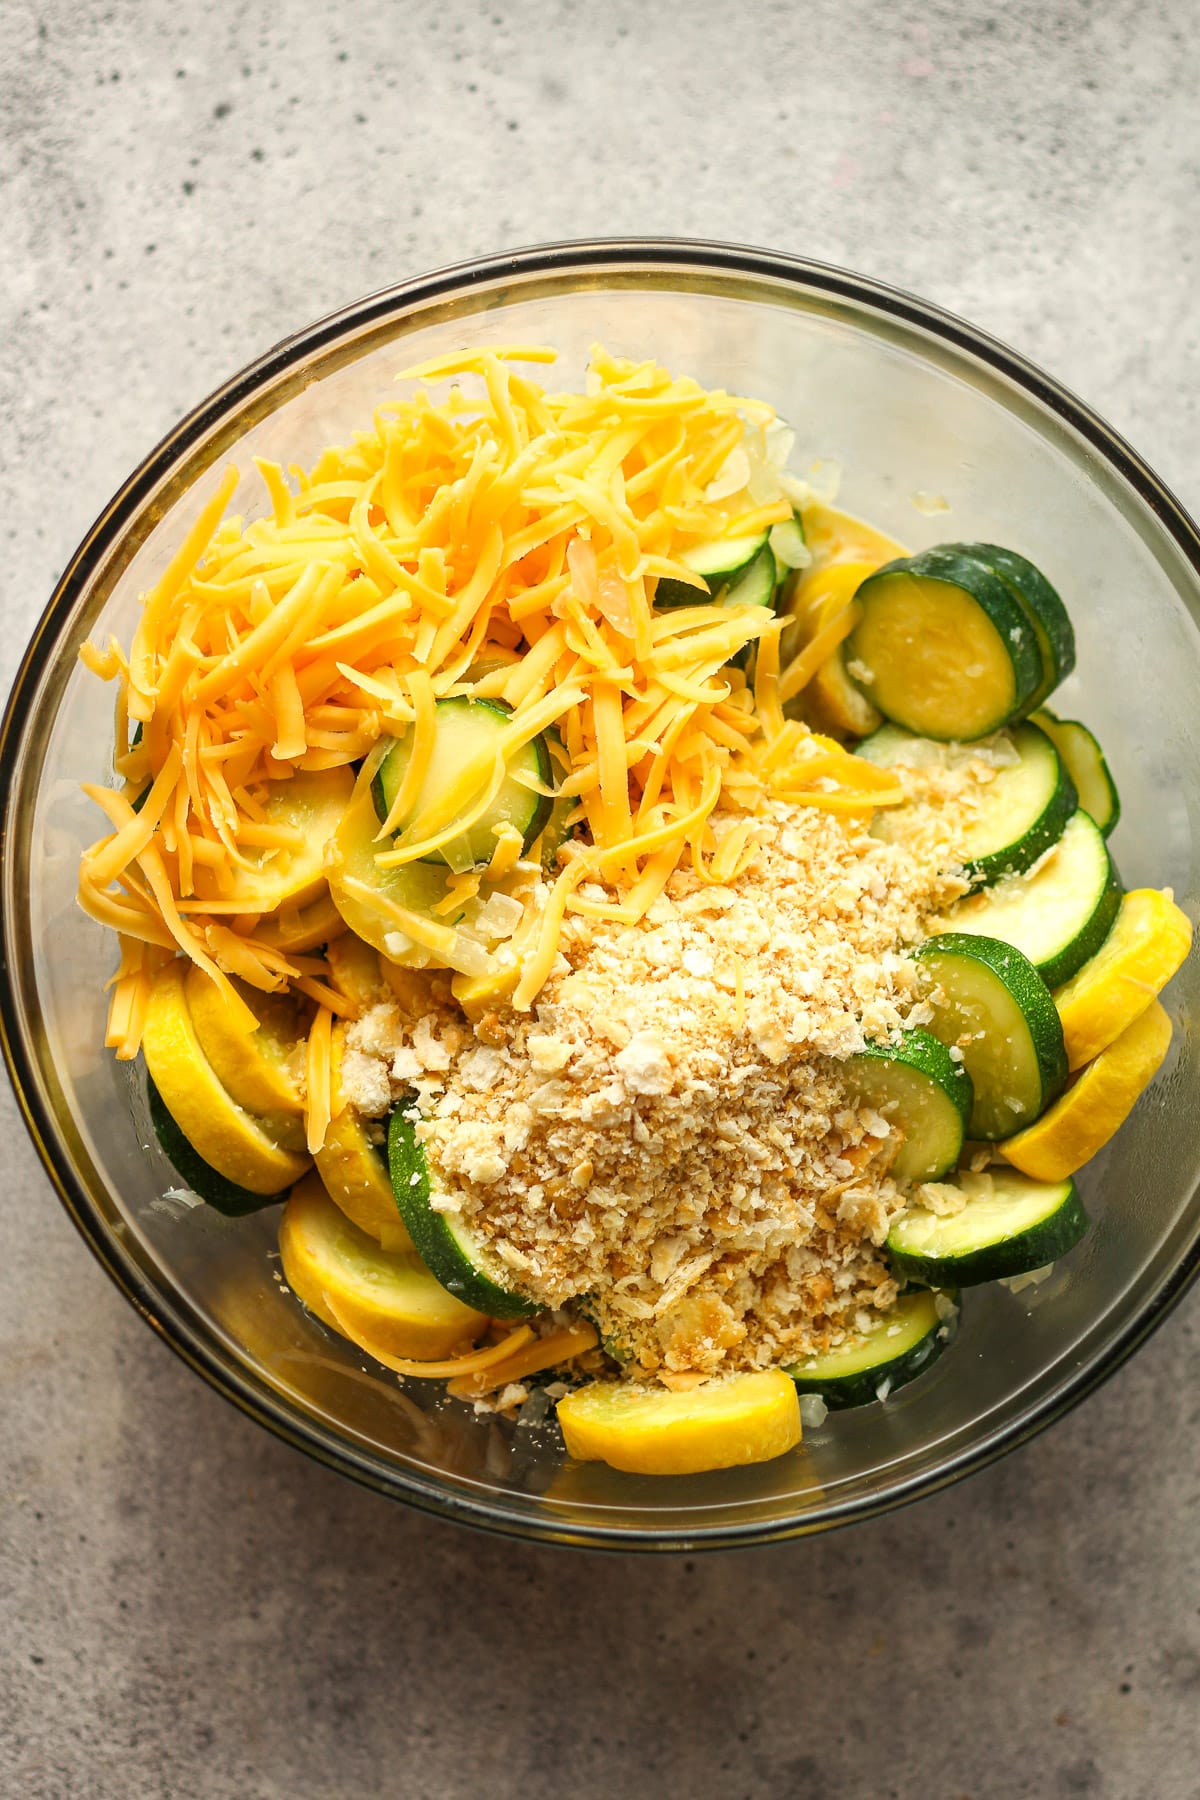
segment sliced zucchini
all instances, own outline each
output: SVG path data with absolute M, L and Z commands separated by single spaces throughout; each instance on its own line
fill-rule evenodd
M 870 1044 L 846 1065 L 846 1083 L 858 1101 L 877 1110 L 900 1134 L 902 1143 L 889 1171 L 899 1179 L 911 1182 L 933 1181 L 957 1164 L 973 1103 L 973 1084 L 962 1063 L 954 1061 L 945 1045 L 925 1029 L 916 1029 L 904 1032 L 898 1044 Z
M 290 1190 L 287 1185 L 277 1192 L 266 1194 L 252 1191 L 230 1180 L 202 1158 L 193 1147 L 168 1110 L 151 1076 L 147 1071 L 146 1084 L 150 1120 L 163 1151 L 178 1173 L 184 1185 L 219 1212 L 230 1217 L 240 1217 L 286 1201 Z
M 707 598 L 714 597 L 721 588 L 733 583 L 770 544 L 769 530 L 755 533 L 730 536 L 695 545 L 681 553 L 676 560 L 704 579 L 708 592 L 673 578 L 659 579 L 654 597 L 654 604 L 661 607 L 702 605 Z
M 415 1134 L 409 1108 L 401 1105 L 391 1115 L 388 1134 L 388 1155 L 392 1188 L 401 1214 L 419 1255 L 440 1284 L 464 1303 L 497 1319 L 525 1318 L 539 1310 L 538 1305 L 505 1286 L 506 1274 L 493 1262 L 459 1214 L 437 1210 L 435 1202 L 445 1195 Z
M 774 604 L 778 584 L 774 554 L 768 542 L 748 566 L 727 584 L 717 591 L 716 599 L 725 606 L 755 605 L 770 608 Z
M 913 1380 L 936 1360 L 954 1335 L 958 1321 L 957 1296 L 923 1288 L 902 1294 L 889 1311 L 878 1315 L 867 1332 L 857 1335 L 836 1348 L 786 1367 L 799 1393 L 819 1393 L 830 1410 L 841 1410 L 871 1403 Z
M 768 536 L 775 566 L 776 587 L 781 589 L 797 568 L 806 566 L 810 559 L 802 514 L 798 508 L 793 507 L 792 518 L 770 527 Z
M 1011 744 L 1017 760 L 997 766 L 991 782 L 979 784 L 970 818 L 958 845 L 966 871 L 974 886 L 983 886 L 1032 867 L 1059 838 L 1078 806 L 1074 784 L 1048 736 L 1032 723 L 1024 723 L 980 746 L 965 744 L 948 749 L 938 743 L 917 738 L 893 726 L 884 726 L 861 744 L 856 753 L 879 765 L 921 767 L 969 757 L 973 750 Z
M 953 546 L 959 551 L 978 560 L 998 574 L 1012 589 L 1024 606 L 1038 642 L 1044 669 L 1043 680 L 1031 703 L 1040 707 L 1050 693 L 1069 675 L 1075 665 L 1075 639 L 1069 616 L 1059 594 L 1037 567 L 1018 553 L 988 543 L 971 543 Z
M 949 926 L 954 932 L 990 937 L 1015 946 L 1032 962 L 1050 989 L 1066 982 L 1099 950 L 1114 923 L 1123 889 L 1101 832 L 1084 810 L 1073 814 L 1059 840 L 1031 873 L 1006 879 L 960 902 L 949 914 Z
M 967 1130 L 972 1140 L 993 1141 L 1012 1135 L 1014 1127 L 1032 1123 L 1059 1093 L 1066 1081 L 1067 1071 L 1061 1023 L 1047 987 L 1027 957 L 1011 946 L 991 938 L 955 933 L 931 938 L 914 953 L 929 985 L 928 997 L 934 1016 L 929 1028 L 946 1046 L 959 1046 L 974 1088 L 974 1101 Z
M 1042 1182 L 999 1168 L 976 1174 L 962 1174 L 958 1183 L 966 1195 L 966 1204 L 957 1213 L 939 1214 L 914 1205 L 896 1219 L 886 1240 L 891 1265 L 906 1277 L 936 1285 L 969 1286 L 1022 1274 L 1054 1262 L 1078 1243 L 1088 1229 L 1088 1220 L 1073 1180 Z
M 551 801 L 544 791 L 553 781 L 548 747 L 540 734 L 511 754 L 504 781 L 486 812 L 469 828 L 423 860 L 445 864 L 457 870 L 489 862 L 496 848 L 496 828 L 508 823 L 521 833 L 523 848 L 528 849 L 542 831 L 550 812 Z M 414 804 L 394 826 L 400 832 L 426 808 L 472 758 L 498 745 L 512 719 L 502 701 L 457 696 L 436 702 L 436 730 L 431 759 Z M 411 737 L 399 738 L 378 764 L 371 784 L 375 808 L 381 823 L 386 820 L 403 783 L 411 752 Z
M 1079 797 L 1079 805 L 1089 814 L 1106 837 L 1110 835 L 1120 818 L 1120 802 L 1118 793 L 1100 746 L 1092 732 L 1078 720 L 1061 720 L 1048 710 L 1042 708 L 1032 720 L 1051 738 L 1075 784 Z
M 1036 636 L 1021 602 L 1001 576 L 954 548 L 947 546 L 890 562 L 865 579 L 855 594 L 863 613 L 847 642 L 847 666 L 884 717 L 917 733 L 942 741 L 978 739 L 1023 716 L 1043 682 L 1043 666 Z

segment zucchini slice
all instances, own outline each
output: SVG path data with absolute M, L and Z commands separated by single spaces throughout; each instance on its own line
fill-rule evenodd
M 388 1133 L 388 1157 L 392 1187 L 402 1218 L 425 1265 L 446 1290 L 468 1305 L 493 1318 L 508 1319 L 529 1317 L 540 1309 L 536 1304 L 505 1286 L 505 1274 L 487 1259 L 486 1252 L 459 1215 L 438 1210 L 435 1203 L 443 1191 L 429 1167 L 423 1146 L 417 1140 L 408 1108 L 401 1104 L 391 1115 Z
M 800 1393 L 819 1393 L 830 1410 L 841 1410 L 875 1402 L 919 1375 L 937 1359 L 953 1336 L 958 1322 L 957 1295 L 923 1288 L 902 1294 L 893 1308 L 873 1321 L 870 1329 L 829 1351 L 788 1366 L 786 1371 Z
M 1013 1135 L 1013 1126 L 1032 1123 L 1060 1092 L 1068 1076 L 1061 1023 L 1049 991 L 1034 967 L 1019 950 L 992 938 L 953 933 L 931 938 L 914 953 L 929 983 L 929 1001 L 935 1015 L 929 1029 L 948 1046 L 959 1046 L 974 1088 L 974 1101 L 966 1134 L 974 1140 L 992 1141 Z
M 847 641 L 847 666 L 884 717 L 917 733 L 942 741 L 978 739 L 1023 716 L 1042 685 L 1044 670 L 1036 636 L 1022 603 L 1002 577 L 951 545 L 890 562 L 865 579 L 856 592 L 863 614 Z
M 496 848 L 496 828 L 508 823 L 521 833 L 523 849 L 528 849 L 539 836 L 550 814 L 551 800 L 543 790 L 551 786 L 553 774 L 548 748 L 541 734 L 516 750 L 508 761 L 505 778 L 486 812 L 452 841 L 422 859 L 461 870 L 489 862 Z M 500 701 L 459 696 L 436 702 L 436 728 L 431 760 L 413 805 L 394 827 L 400 832 L 452 782 L 466 761 L 498 744 L 510 722 L 509 710 Z M 384 823 L 401 788 L 411 755 L 411 737 L 399 738 L 378 764 L 372 782 L 372 793 L 379 820 Z
M 287 1199 L 291 1187 L 267 1194 L 251 1191 L 228 1179 L 198 1154 L 171 1115 L 151 1076 L 147 1072 L 146 1083 L 149 1115 L 155 1133 L 164 1152 L 186 1186 L 217 1211 L 228 1217 L 241 1217 L 280 1203 Z
M 1032 720 L 1051 738 L 1077 789 L 1080 807 L 1088 813 L 1105 836 L 1110 836 L 1120 818 L 1119 796 L 1099 743 L 1088 727 L 1076 720 L 1062 720 L 1043 708 Z
M 925 1029 L 905 1031 L 898 1044 L 870 1044 L 846 1065 L 846 1082 L 858 1101 L 874 1108 L 897 1129 L 903 1140 L 889 1171 L 899 1179 L 917 1183 L 936 1179 L 957 1164 L 973 1104 L 973 1084 L 962 1063 L 954 1061 L 945 1045 Z
M 1017 760 L 997 768 L 992 781 L 979 787 L 971 820 L 959 842 L 963 863 L 973 886 L 983 886 L 1032 867 L 1059 838 L 1078 806 L 1074 785 L 1050 738 L 1032 723 L 1021 723 L 995 743 L 1011 742 Z M 920 766 L 971 752 L 971 743 L 950 750 L 891 726 L 884 726 L 859 746 L 856 753 L 881 766 Z
M 908 1278 L 938 1285 L 969 1286 L 1022 1274 L 1056 1261 L 1082 1239 L 1089 1223 L 1073 1180 L 1042 1182 L 998 1167 L 977 1175 L 963 1174 L 958 1183 L 966 1195 L 966 1205 L 954 1214 L 937 1214 L 914 1205 L 895 1221 L 885 1244 L 893 1267 Z
M 1075 639 L 1069 615 L 1057 591 L 1036 566 L 1018 553 L 988 543 L 968 543 L 953 547 L 989 567 L 1009 585 L 1023 605 L 1036 636 L 1044 668 L 1043 680 L 1033 700 L 1033 706 L 1041 706 L 1050 693 L 1070 674 L 1075 665 Z
M 769 530 L 755 533 L 726 537 L 695 545 L 680 554 L 676 559 L 704 579 L 708 592 L 672 578 L 659 579 L 653 603 L 658 607 L 693 606 L 716 596 L 720 589 L 734 583 L 771 543 Z
M 776 563 L 773 551 L 768 542 L 748 566 L 718 592 L 717 599 L 723 606 L 756 605 L 768 608 L 773 606 L 778 588 Z
M 948 916 L 951 931 L 995 938 L 1019 949 L 1034 965 L 1049 988 L 1065 983 L 1097 952 L 1110 932 L 1120 906 L 1122 886 L 1101 832 L 1084 810 L 1074 813 L 1057 843 L 1031 873 L 1006 879 L 960 902 Z

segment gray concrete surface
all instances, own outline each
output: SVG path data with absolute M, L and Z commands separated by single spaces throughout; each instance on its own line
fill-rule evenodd
M 1187 1800 L 1199 1791 L 1200 1635 L 1195 1296 L 1105 1390 L 1034 1445 L 951 1493 L 851 1533 L 750 1555 L 636 1563 L 510 1546 L 435 1524 L 355 1489 L 275 1442 L 212 1395 L 146 1331 L 92 1262 L 50 1194 L 6 1089 L 0 1099 L 0 1793 L 15 1800 L 335 1800 L 345 1796 L 693 1796 L 697 1800 L 1054 1796 Z M 359 292 L 466 255 L 551 237 L 662 231 L 755 241 L 864 268 L 962 312 L 1045 363 L 1124 430 L 1193 507 L 1200 504 L 1196 276 L 1200 61 L 1188 2 L 813 0 L 801 5 L 464 1 L 254 7 L 207 0 L 6 0 L 0 47 L 0 686 L 72 546 L 112 489 L 180 412 L 273 339 Z

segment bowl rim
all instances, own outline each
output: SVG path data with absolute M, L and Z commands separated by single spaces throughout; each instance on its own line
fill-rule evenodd
M 432 304 L 498 278 L 583 272 L 692 270 L 747 277 L 869 306 L 971 355 L 1031 396 L 1073 429 L 1146 503 L 1200 580 L 1200 531 L 1177 499 L 1128 442 L 1068 389 L 996 338 L 932 303 L 860 273 L 798 256 L 706 239 L 641 237 L 557 241 L 455 263 L 374 291 L 285 337 L 203 398 L 146 455 L 94 520 L 58 580 L 19 664 L 0 722 L 0 853 L 9 845 L 10 816 L 29 702 L 53 656 L 59 626 L 125 529 L 182 455 L 232 409 L 309 356 L 396 313 Z M 88 1247 L 147 1324 L 219 1394 L 282 1440 L 362 1485 L 441 1518 L 517 1538 L 594 1549 L 695 1551 L 773 1543 L 876 1517 L 957 1482 L 1037 1435 L 1106 1381 L 1171 1312 L 1200 1274 L 1200 1235 L 1141 1301 L 1103 1353 L 1071 1373 L 1025 1416 L 999 1427 L 930 1471 L 900 1480 L 882 1496 L 830 1502 L 802 1518 L 713 1526 L 632 1526 L 520 1514 L 407 1469 L 386 1470 L 369 1455 L 299 1413 L 265 1382 L 256 1384 L 157 1292 L 111 1234 L 60 1146 L 54 1121 L 43 1102 L 12 993 L 7 923 L 0 939 L 0 1046 L 22 1117 L 48 1177 Z

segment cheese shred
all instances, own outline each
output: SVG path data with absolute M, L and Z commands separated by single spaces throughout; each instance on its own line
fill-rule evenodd
M 143 606 L 127 656 L 116 642 L 81 647 L 85 667 L 116 686 L 118 792 L 89 788 L 113 829 L 82 855 L 78 896 L 86 911 L 119 933 L 122 960 L 112 987 L 107 1040 L 121 1058 L 136 1056 L 151 982 L 167 956 L 181 952 L 208 972 L 243 1025 L 251 1015 L 229 977 L 268 992 L 290 987 L 316 1007 L 307 1053 L 306 1128 L 310 1150 L 322 1145 L 333 1110 L 330 1028 L 345 1007 L 334 989 L 274 949 L 282 910 L 316 906 L 324 887 L 292 893 L 280 873 L 310 835 L 307 821 L 272 809 L 297 776 L 356 765 L 407 734 L 408 766 L 374 844 L 380 876 L 436 854 L 488 810 L 521 746 L 550 733 L 566 755 L 558 782 L 586 836 L 565 848 L 504 954 L 522 948 L 513 1004 L 529 1009 L 554 965 L 568 911 L 638 921 L 685 858 L 706 882 L 733 881 L 755 854 L 754 809 L 776 796 L 856 819 L 902 798 L 898 783 L 787 716 L 788 704 L 851 627 L 849 607 L 789 665 L 780 664 L 781 621 L 762 606 L 715 606 L 684 558 L 696 544 L 769 530 L 792 519 L 792 504 L 771 454 L 772 408 L 595 348 L 583 392 L 547 392 L 517 365 L 553 362 L 552 351 L 517 346 L 459 353 L 405 374 L 421 386 L 377 408 L 372 428 L 322 453 L 309 471 L 257 461 L 269 510 L 251 521 L 226 515 L 240 476 L 226 468 Z M 448 786 L 428 795 L 439 700 L 463 694 L 494 696 L 512 713 L 493 752 L 466 759 Z M 467 892 L 457 875 L 427 917 L 364 892 L 399 935 L 472 978 L 497 972 L 496 954 L 445 922 Z M 505 829 L 469 889 L 472 906 L 519 867 L 519 834 Z M 664 578 L 696 588 L 697 605 L 655 612 L 655 591 Z M 717 808 L 746 815 L 718 844 L 709 822 Z

